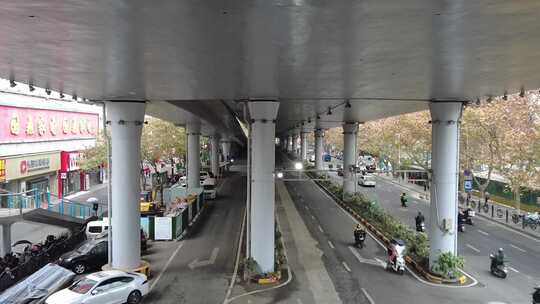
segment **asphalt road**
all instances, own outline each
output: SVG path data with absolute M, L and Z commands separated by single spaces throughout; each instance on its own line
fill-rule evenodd
M 474 226 L 466 225 L 466 232 L 458 234 L 458 251 L 466 260 L 465 271 L 480 281 L 479 285 L 484 291 L 484 295 L 476 299 L 484 302 L 495 301 L 506 303 L 530 303 L 530 294 L 534 286 L 540 284 L 540 265 L 537 260 L 540 255 L 540 241 L 525 235 L 518 233 L 503 226 L 482 218 L 476 217 Z M 426 227 L 429 227 L 429 203 L 415 198 L 409 195 L 409 207 L 401 208 L 399 202 L 400 192 L 408 192 L 398 185 L 377 177 L 377 186 L 373 188 L 365 188 L 358 185 L 358 190 L 377 202 L 392 214 L 400 219 L 403 223 L 407 223 L 414 228 L 414 218 L 419 210 L 426 216 Z M 504 248 L 509 262 L 509 276 L 505 281 L 489 274 L 489 253 L 495 251 L 500 247 Z M 332 173 L 332 179 L 336 182 L 341 182 L 341 178 Z M 479 288 L 475 287 L 468 290 Z M 462 289 L 457 294 L 461 293 Z
M 151 284 L 155 284 L 151 292 L 144 302 L 149 303 L 177 304 L 186 303 L 222 303 L 225 297 L 230 278 L 233 272 L 237 246 L 245 204 L 246 188 L 246 181 L 245 174 L 235 172 L 230 174 L 218 190 L 218 198 L 210 202 L 210 209 L 206 217 L 202 218 L 193 231 L 183 240 L 179 244 L 175 253 L 169 257 L 161 257 L 169 260 L 162 273 L 157 276 Z
M 362 303 L 359 297 L 369 295 L 370 303 L 512 303 L 530 303 L 530 294 L 533 286 L 535 267 L 530 270 L 519 263 L 534 263 L 528 260 L 535 255 L 539 244 L 502 228 L 489 226 L 489 223 L 479 223 L 473 229 L 485 229 L 487 236 L 479 232 L 468 232 L 460 238 L 460 250 L 468 261 L 466 270 L 481 281 L 476 286 L 467 288 L 453 288 L 427 285 L 408 273 L 402 276 L 385 271 L 378 260 L 385 262 L 387 252 L 372 238 L 368 238 L 366 248 L 359 250 L 351 247 L 353 242 L 352 229 L 357 222 L 345 212 L 312 181 L 291 181 L 286 183 L 293 199 L 299 210 L 303 209 L 302 216 L 312 235 L 317 240 L 326 260 L 328 270 L 335 286 L 344 303 Z M 507 281 L 492 277 L 489 273 L 489 260 L 487 256 L 492 248 L 500 247 L 501 238 L 505 239 L 510 236 L 505 245 L 514 244 L 527 252 L 520 252 L 521 257 L 514 257 L 514 250 L 508 250 L 511 267 L 524 267 L 521 273 L 511 273 Z M 395 204 L 401 190 L 392 185 L 382 182 L 374 189 L 361 189 L 373 195 L 381 195 L 379 201 L 406 221 L 413 223 L 415 207 L 402 211 Z M 464 245 L 469 243 L 481 251 L 476 252 Z M 426 204 L 412 202 L 411 205 L 423 205 L 427 208 Z M 528 279 L 526 275 L 531 275 L 532 281 Z

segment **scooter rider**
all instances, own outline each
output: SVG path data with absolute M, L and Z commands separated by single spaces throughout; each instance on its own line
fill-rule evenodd
M 403 207 L 407 207 L 406 202 L 407 204 L 407 200 L 406 193 L 402 193 L 400 197 L 401 205 Z
M 366 232 L 360 224 L 358 224 L 355 228 L 354 230 L 355 246 L 357 246 L 360 244 L 361 247 L 363 247 L 363 243 L 365 239 L 366 235 Z
M 505 257 L 503 248 L 499 248 L 498 251 L 498 252 L 491 261 L 491 268 L 497 267 L 503 265 L 504 265 Z
M 425 219 L 424 215 L 420 212 L 422 211 L 418 211 L 418 213 L 416 217 L 415 216 L 415 220 L 416 226 L 422 225 L 420 224 L 424 223 Z

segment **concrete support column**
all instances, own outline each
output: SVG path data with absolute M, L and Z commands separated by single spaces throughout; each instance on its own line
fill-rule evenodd
M 307 156 L 307 149 L 308 143 L 307 139 L 308 131 L 303 129 L 300 135 L 301 145 L 300 143 L 301 149 L 301 159 L 303 162 L 308 161 Z
M 291 135 L 288 136 L 287 147 L 287 152 L 289 152 L 290 153 L 294 151 L 294 146 L 293 142 L 294 144 L 293 136 Z
M 139 209 L 140 187 L 140 143 L 145 111 L 145 102 L 108 102 L 106 106 L 107 114 L 111 128 L 111 154 L 112 158 L 111 165 L 111 192 L 112 208 L 111 212 L 112 246 L 112 268 L 131 270 L 140 266 L 140 214 Z
M 295 155 L 297 159 L 300 159 L 301 157 L 301 134 L 300 130 L 297 130 L 295 136 Z
M 431 102 L 430 109 L 432 120 L 432 161 L 431 165 L 432 171 L 431 177 L 430 232 L 429 236 L 430 242 L 430 267 L 434 264 L 440 254 L 446 252 L 451 252 L 457 255 L 457 203 L 459 152 L 459 121 L 461 117 L 462 107 L 462 103 L 458 102 Z
M 187 188 L 190 189 L 196 188 L 200 188 L 200 121 L 194 121 L 186 123 L 187 147 Z
M 314 134 L 315 140 L 315 147 L 314 151 L 315 155 L 315 169 L 318 170 L 323 170 L 323 146 L 324 134 L 324 130 L 320 129 L 316 129 Z
M 344 148 L 343 155 L 343 189 L 344 193 L 354 193 L 355 187 L 354 172 L 351 172 L 350 167 L 356 165 L 356 146 L 358 126 L 358 122 L 345 122 L 343 125 L 343 132 Z
M 229 161 L 231 158 L 231 143 L 230 141 L 226 139 L 221 141 L 222 146 L 222 150 L 224 159 L 224 161 Z
M 1 243 L 0 252 L 1 257 L 3 257 L 7 254 L 11 252 L 11 227 L 12 223 L 5 223 L 3 224 L 2 225 L 2 239 Z
M 274 249 L 275 217 L 274 213 L 275 197 L 274 177 L 275 165 L 275 149 L 274 145 L 275 135 L 275 125 L 274 121 L 278 112 L 279 103 L 272 101 L 251 101 L 249 106 L 251 121 L 251 139 L 252 145 L 251 166 L 251 190 L 252 196 L 251 200 L 250 221 L 250 226 L 251 255 L 261 268 L 262 272 L 267 272 L 274 271 Z
M 211 152 L 210 158 L 211 162 L 211 169 L 214 175 L 218 177 L 219 171 L 219 146 L 218 148 L 219 143 L 218 136 L 214 135 L 210 138 Z

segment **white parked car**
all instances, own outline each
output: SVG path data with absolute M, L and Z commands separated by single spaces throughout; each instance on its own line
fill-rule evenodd
M 217 191 L 216 186 L 217 186 L 216 179 L 214 178 L 208 178 L 202 182 L 201 183 L 202 187 L 203 185 L 203 191 L 206 199 L 216 199 L 217 195 Z
M 146 276 L 143 274 L 114 270 L 93 273 L 85 276 L 80 279 L 67 288 L 57 292 L 52 295 L 46 300 L 45 304 L 120 304 L 124 303 L 133 304 L 137 304 L 141 302 L 143 297 L 148 294 L 149 290 L 148 282 Z
M 364 186 L 369 186 L 374 187 L 376 186 L 376 182 L 374 176 L 372 175 L 363 175 L 359 177 L 358 184 Z

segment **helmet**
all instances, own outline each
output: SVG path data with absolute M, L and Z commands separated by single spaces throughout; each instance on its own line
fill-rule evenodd
M 504 251 L 503 248 L 499 248 L 498 251 L 499 252 L 503 252 Z

